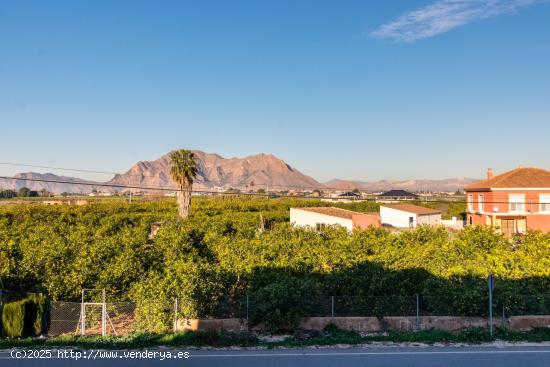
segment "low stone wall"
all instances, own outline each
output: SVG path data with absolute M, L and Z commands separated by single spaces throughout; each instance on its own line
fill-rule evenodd
M 416 317 L 390 317 L 392 316 L 379 319 L 375 317 L 337 317 L 333 318 L 327 317 L 316 317 L 303 319 L 300 324 L 299 328 L 314 330 L 321 330 L 331 322 L 341 329 L 362 332 L 379 332 L 388 330 L 401 331 L 429 330 L 432 329 L 443 330 L 453 332 L 470 327 L 487 327 L 487 318 L 467 317 L 439 316 L 428 316 L 420 317 L 417 321 Z M 500 326 L 503 321 L 495 319 L 493 325 Z
M 455 332 L 471 327 L 488 327 L 488 322 L 486 318 L 474 317 L 434 316 L 422 316 L 417 321 L 416 317 L 385 317 L 381 318 L 371 317 L 312 317 L 302 319 L 298 327 L 307 330 L 323 330 L 328 324 L 332 323 L 342 330 L 350 330 L 367 333 L 372 333 L 392 330 L 397 331 L 409 331 L 434 329 Z M 188 331 L 228 331 L 235 332 L 247 330 L 246 320 L 234 318 L 230 319 L 213 319 L 209 320 L 191 319 L 182 319 L 177 321 L 177 331 Z M 514 316 L 504 321 L 499 318 L 494 318 L 494 326 L 507 326 L 512 330 L 525 331 L 538 327 L 550 327 L 550 315 L 548 316 Z M 253 329 L 260 332 L 264 329 L 262 325 L 256 325 Z
M 539 316 L 514 316 L 509 318 L 509 326 L 512 330 L 523 331 L 527 331 L 533 328 L 550 327 L 550 315 L 541 315 Z
M 380 323 L 376 317 L 333 317 L 335 318 L 327 317 L 313 317 L 302 319 L 298 327 L 307 330 L 323 330 L 328 324 L 332 323 L 342 330 L 351 330 L 361 332 L 365 332 L 370 331 L 375 332 L 381 330 Z
M 225 331 L 236 332 L 246 330 L 246 320 L 239 319 L 233 318 L 227 319 L 182 319 L 178 320 L 177 325 L 177 331 Z
M 428 330 L 433 329 L 454 332 L 471 327 L 488 327 L 488 322 L 487 318 L 473 317 L 437 316 L 426 316 L 419 318 L 419 330 Z M 415 317 L 388 317 L 384 318 L 389 325 L 388 329 L 391 330 L 408 331 L 417 330 L 417 322 Z M 502 320 L 500 319 L 493 319 L 493 326 L 502 326 Z

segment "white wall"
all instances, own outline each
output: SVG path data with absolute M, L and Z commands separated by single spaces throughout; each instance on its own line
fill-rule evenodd
M 441 220 L 441 225 L 442 223 L 445 227 L 457 229 L 462 229 L 464 226 L 466 222 L 465 220 L 459 219 L 456 217 L 452 217 L 452 219 L 450 220 Z
M 390 225 L 394 227 L 401 228 L 409 228 L 409 217 L 413 217 L 413 227 L 416 227 L 417 217 L 415 213 L 410 213 L 395 209 L 383 206 L 380 206 L 380 213 L 381 223 Z
M 429 215 L 418 215 L 417 220 L 417 225 L 432 225 L 436 226 L 442 224 L 441 215 L 442 214 L 431 214 Z
M 442 224 L 441 218 L 441 214 L 419 215 L 415 213 L 408 212 L 388 207 L 380 206 L 380 215 L 382 224 L 388 224 L 394 227 L 401 228 L 409 228 L 409 217 L 413 217 L 413 227 L 420 225 L 438 225 Z
M 316 229 L 316 224 L 336 225 L 334 224 L 340 225 L 346 228 L 351 232 L 353 228 L 353 223 L 351 219 L 346 219 L 308 211 L 295 208 L 290 208 L 290 220 L 291 224 L 298 226 L 308 226 Z

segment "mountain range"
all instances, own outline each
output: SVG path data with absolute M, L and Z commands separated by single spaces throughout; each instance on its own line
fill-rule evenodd
M 431 179 L 406 180 L 400 181 L 394 181 L 382 180 L 373 182 L 355 181 L 336 179 L 326 182 L 325 181 L 325 186 L 340 190 L 352 190 L 357 189 L 362 191 L 377 192 L 385 191 L 393 189 L 399 189 L 417 192 L 427 191 L 436 192 L 452 192 L 462 188 L 470 183 L 480 181 L 476 179 L 466 178 L 450 178 L 448 179 L 441 179 L 437 180 Z
M 0 189 L 9 189 L 17 191 L 21 188 L 26 187 L 34 191 L 38 191 L 45 190 L 57 194 L 65 192 L 72 193 L 89 193 L 94 190 L 99 191 L 107 191 L 101 186 L 95 186 L 102 183 L 73 177 L 61 176 L 50 173 L 44 173 L 28 172 L 26 173 L 20 173 L 13 176 L 16 180 L 4 178 L 0 178 Z
M 352 181 L 337 179 L 322 183 L 304 174 L 281 159 L 271 154 L 261 154 L 240 158 L 225 158 L 215 154 L 194 150 L 198 165 L 198 170 L 193 189 L 202 190 L 235 188 L 249 190 L 265 189 L 278 191 L 293 189 L 321 189 L 381 191 L 392 189 L 403 189 L 411 191 L 454 191 L 476 180 L 464 178 L 455 178 L 440 180 L 378 181 L 374 182 Z M 127 172 L 115 175 L 112 179 L 104 183 L 57 175 L 50 173 L 46 174 L 31 172 L 14 175 L 18 180 L 0 178 L 0 188 L 17 190 L 23 186 L 38 191 L 43 189 L 57 194 L 65 192 L 72 193 L 89 193 L 93 190 L 105 192 L 124 191 L 129 189 L 123 186 L 133 187 L 132 191 L 139 191 L 141 187 L 170 189 L 175 187 L 170 176 L 170 160 L 169 153 L 153 161 L 141 161 L 132 166 Z

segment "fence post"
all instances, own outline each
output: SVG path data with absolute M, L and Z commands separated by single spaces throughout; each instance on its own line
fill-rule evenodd
M 416 297 L 416 322 L 417 330 L 420 330 L 420 316 L 419 299 L 419 295 L 417 292 Z
M 331 317 L 334 318 L 335 305 L 334 300 L 334 296 L 331 296 Z
M 106 296 L 105 289 L 103 289 L 102 292 L 102 336 L 106 336 L 106 317 L 107 313 L 106 306 Z
M 494 286 L 494 280 L 493 275 L 491 272 L 488 277 L 488 281 L 489 309 L 489 330 L 490 336 L 492 339 L 493 335 L 493 307 L 492 294 Z
M 246 323 L 247 333 L 249 330 L 249 296 L 247 293 L 246 298 Z
M 81 309 L 81 335 L 84 336 L 85 334 L 85 307 L 84 298 L 85 292 L 83 288 L 82 292 Z
M 174 305 L 174 315 L 173 328 L 173 332 L 176 333 L 177 331 L 177 322 L 178 304 L 178 298 L 175 298 Z

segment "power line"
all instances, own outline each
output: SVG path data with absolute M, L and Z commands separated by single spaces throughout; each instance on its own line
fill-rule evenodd
M 4 176 L 0 176 L 0 179 L 18 180 L 35 182 L 54 183 L 66 184 L 73 185 L 80 185 L 91 186 L 127 189 L 151 190 L 152 191 L 177 191 L 176 187 L 171 188 L 167 187 L 142 186 L 132 185 L 111 184 L 107 183 L 100 183 L 85 181 L 77 181 L 59 180 L 49 179 L 27 178 L 21 178 Z M 208 191 L 193 190 L 193 192 L 206 192 Z
M 66 184 L 115 188 L 124 189 L 132 189 L 148 191 L 165 191 L 174 192 L 179 190 L 177 188 L 165 187 L 144 186 L 130 185 L 121 185 L 104 183 L 78 182 L 63 180 L 55 180 L 31 178 L 19 178 L 4 176 L 0 176 L 0 179 L 4 179 L 37 182 Z M 449 204 L 453 203 L 462 204 L 471 204 L 474 206 L 479 203 L 490 204 L 510 204 L 510 201 L 485 201 L 481 202 L 477 201 L 451 200 L 420 200 L 394 200 L 392 201 L 422 203 L 426 204 L 435 203 L 442 203 Z M 269 197 L 274 194 L 253 192 L 224 192 L 208 190 L 191 190 L 192 192 L 197 193 L 222 195 L 249 196 Z M 359 199 L 341 198 L 333 198 L 315 197 L 292 195 L 286 195 L 278 194 L 275 196 L 282 198 L 293 198 L 316 199 L 345 200 L 356 202 L 367 201 L 376 202 L 376 198 Z M 546 202 L 540 202 L 531 201 L 520 203 L 526 206 L 531 205 L 550 204 Z M 473 207 L 471 210 L 476 211 Z
M 56 170 L 98 174 L 119 175 L 144 178 L 142 177 L 159 178 L 161 174 L 151 175 L 147 175 L 127 173 L 121 173 L 105 171 L 91 170 L 71 168 L 68 168 L 49 166 L 15 163 L 11 162 L 0 162 L 0 165 L 3 165 L 17 167 L 23 167 L 47 169 Z M 360 189 L 356 187 L 352 188 L 334 187 L 327 186 L 320 183 L 320 186 L 289 185 L 280 185 L 268 183 L 270 188 L 290 189 L 313 190 L 324 190 L 347 191 L 356 189 L 360 192 L 369 193 L 370 191 L 366 189 Z M 252 186 L 249 185 L 254 181 L 252 179 L 250 182 L 232 181 L 224 184 L 227 185 L 235 185 L 252 187 L 259 186 L 264 186 L 267 184 L 262 184 L 256 183 Z
M 3 165 L 17 167 L 23 167 L 36 168 L 56 170 L 77 172 L 90 173 L 102 174 L 115 175 L 120 175 L 136 177 L 147 177 L 156 178 L 160 177 L 160 174 L 152 175 L 133 174 L 128 172 L 124 173 L 120 173 L 107 171 L 103 171 L 80 169 L 59 167 L 39 165 L 29 164 L 25 164 L 9 162 L 0 162 L 0 165 Z M 340 188 L 333 188 L 322 185 L 320 186 L 287 185 L 281 185 L 269 184 L 273 188 L 277 187 L 282 188 L 290 188 L 313 189 L 326 189 L 343 190 Z M 249 186 L 253 181 L 252 179 L 249 183 L 240 181 L 232 181 L 227 184 L 231 185 L 240 185 Z M 252 186 L 264 186 L 264 184 L 256 184 Z
M 140 186 L 134 185 L 126 185 L 103 183 L 97 183 L 82 181 L 52 180 L 54 179 L 23 178 L 20 178 L 4 176 L 0 176 L 0 179 L 7 179 L 16 181 L 20 180 L 21 181 L 42 182 L 47 183 L 56 183 L 72 185 L 80 185 L 102 187 L 107 187 L 117 189 L 134 189 L 148 191 L 165 191 L 174 192 L 179 190 L 175 187 L 172 188 L 168 187 Z M 191 190 L 192 192 L 197 193 L 228 195 L 236 195 L 259 196 L 266 197 L 270 195 L 269 193 L 263 193 L 231 192 L 223 192 L 208 190 Z M 288 195 L 285 197 L 293 197 L 297 198 L 300 196 L 292 196 Z M 277 196 L 282 197 L 282 194 Z
M 82 172 L 89 173 L 106 174 L 115 175 L 119 173 L 104 171 L 89 170 L 83 169 L 65 168 L 59 167 L 47 166 L 16 163 L 6 162 L 0 162 L 0 165 L 5 165 L 10 166 L 21 167 L 38 168 L 47 169 L 60 170 L 67 171 Z

